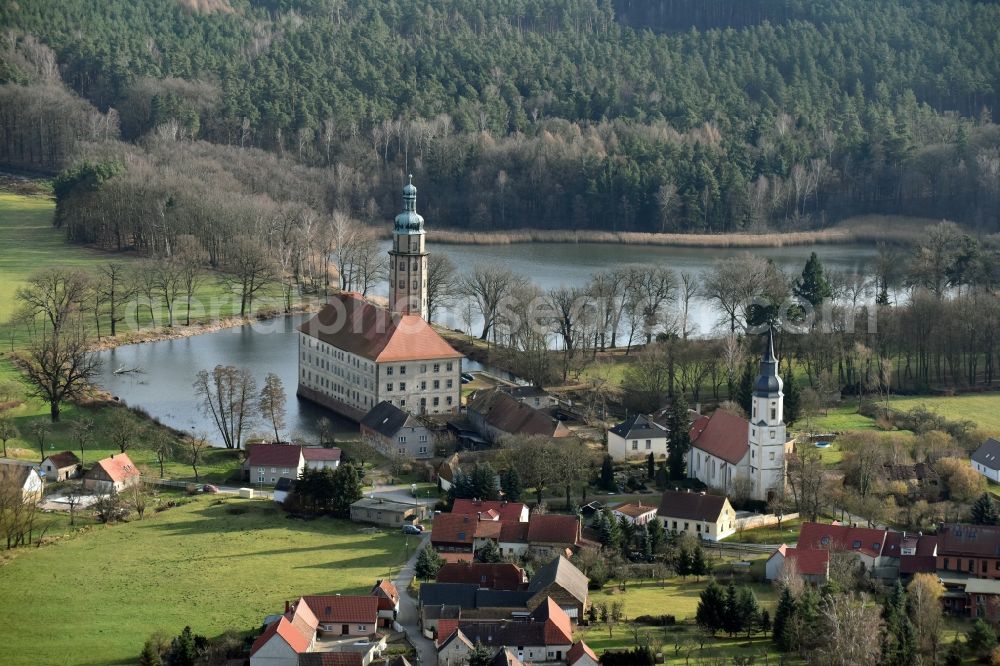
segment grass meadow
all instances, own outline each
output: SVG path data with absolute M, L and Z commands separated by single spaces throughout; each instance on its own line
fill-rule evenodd
M 0 568 L 0 593 L 7 602 L 0 611 L 0 641 L 7 666 L 29 665 L 88 666 L 136 663 L 143 641 L 157 629 L 175 636 L 186 624 L 199 634 L 215 636 L 228 629 L 249 630 L 257 628 L 266 614 L 282 611 L 284 600 L 311 593 L 366 593 L 375 581 L 403 562 L 404 541 L 399 534 L 364 529 L 352 523 L 324 518 L 308 521 L 290 519 L 272 502 L 203 496 L 187 504 L 158 513 L 147 512 L 145 520 L 110 526 L 92 525 L 42 547 L 15 552 L 13 559 Z

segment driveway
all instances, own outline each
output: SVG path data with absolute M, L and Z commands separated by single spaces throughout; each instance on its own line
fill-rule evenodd
M 431 666 L 437 663 L 437 652 L 433 642 L 423 636 L 418 627 L 418 617 L 417 604 L 408 591 L 408 587 L 414 576 L 414 568 L 419 552 L 429 541 L 429 531 L 423 534 L 411 557 L 401 569 L 393 581 L 400 596 L 400 607 L 397 620 L 416 649 L 419 663 L 425 666 Z
M 435 492 L 432 496 L 426 497 L 415 497 L 413 496 L 410 484 L 397 484 L 393 485 L 376 485 L 372 490 L 365 490 L 366 494 L 370 494 L 376 497 L 408 504 L 421 504 L 428 507 L 432 507 L 440 500 Z

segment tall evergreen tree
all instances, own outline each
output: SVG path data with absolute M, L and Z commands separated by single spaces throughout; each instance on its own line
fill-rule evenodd
M 787 631 L 790 623 L 794 618 L 796 610 L 796 601 L 788 586 L 786 584 L 782 589 L 776 609 L 773 621 L 772 639 L 782 651 L 789 651 L 792 649 L 790 632 Z
M 685 458 L 690 450 L 691 445 L 690 434 L 690 422 L 688 412 L 688 404 L 682 392 L 677 392 L 673 398 L 668 415 L 667 424 L 670 440 L 667 464 L 671 479 L 678 480 L 686 478 L 686 467 Z
M 702 546 L 699 544 L 692 549 L 690 557 L 690 573 L 698 578 L 709 573 L 709 566 Z
M 723 628 L 729 636 L 734 636 L 742 631 L 743 627 L 743 618 L 741 615 L 738 594 L 734 582 L 730 581 L 726 589 L 723 622 Z
M 819 309 L 825 299 L 829 298 L 833 293 L 824 273 L 823 267 L 816 253 L 812 252 L 803 269 L 801 276 L 797 279 L 793 289 L 796 296 L 812 305 L 815 310 Z
M 801 406 L 799 389 L 793 375 L 789 374 L 784 386 L 784 408 L 783 413 L 785 423 L 790 426 L 797 422 L 801 414 Z
M 997 525 L 1000 520 L 1000 514 L 997 509 L 996 503 L 989 493 L 985 493 L 976 499 L 971 508 L 971 516 L 973 524 L 986 525 Z
M 416 577 L 421 580 L 430 580 L 436 578 L 438 572 L 444 562 L 438 553 L 429 545 L 421 549 L 416 561 L 414 572 Z
M 520 476 L 517 470 L 513 467 L 506 469 L 501 476 L 501 487 L 504 493 L 504 498 L 509 501 L 516 502 L 520 500 L 523 491 Z
M 605 490 L 612 492 L 617 491 L 617 485 L 614 478 L 614 472 L 613 461 L 610 455 L 605 455 L 602 464 L 600 475 L 600 479 L 601 487 Z
M 657 554 L 663 546 L 666 540 L 666 536 L 664 528 L 662 524 L 659 520 L 654 520 L 647 524 L 647 531 L 649 543 L 652 554 Z
M 753 591 L 750 587 L 744 586 L 739 590 L 737 602 L 738 613 L 742 624 L 742 630 L 745 631 L 748 638 L 759 629 L 761 622 L 761 609 L 758 601 Z
M 647 457 L 646 463 L 647 473 L 647 478 L 652 481 L 655 477 L 655 458 L 654 453 L 650 452 Z
M 696 612 L 696 623 L 713 634 L 726 627 L 726 607 L 727 599 L 725 590 L 713 579 L 701 593 Z

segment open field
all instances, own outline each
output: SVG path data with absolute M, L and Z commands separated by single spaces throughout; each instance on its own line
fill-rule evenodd
M 328 519 L 305 521 L 289 519 L 273 502 L 204 497 L 161 513 L 147 513 L 146 520 L 111 526 L 94 526 L 50 545 L 17 553 L 13 561 L 0 568 L 0 589 L 5 600 L 20 599 L 25 603 L 6 603 L 0 614 L 0 642 L 4 647 L 4 664 L 108 665 L 134 663 L 148 634 L 161 629 L 173 635 L 189 624 L 195 632 L 214 637 L 227 629 L 248 630 L 258 627 L 265 615 L 283 609 L 283 601 L 304 593 L 365 593 L 378 578 L 402 562 L 404 543 L 400 535 L 367 530 L 350 523 Z
M 914 397 L 894 397 L 891 404 L 894 409 L 907 410 L 919 406 L 925 406 L 951 420 L 970 420 L 976 423 L 978 427 L 995 436 L 1000 436 L 1000 393 L 987 393 L 983 394 L 969 394 L 956 396 Z
M 706 586 L 708 579 L 703 576 L 700 581 L 691 576 L 685 580 L 678 578 L 666 580 L 663 585 L 658 582 L 629 583 L 625 592 L 618 591 L 615 587 L 610 585 L 599 591 L 592 592 L 591 601 L 595 604 L 604 603 L 609 605 L 615 601 L 623 601 L 625 617 L 632 618 L 643 615 L 654 615 L 673 614 L 678 622 L 695 616 L 700 594 Z M 770 585 L 751 583 L 761 605 L 770 609 L 777 600 L 773 589 Z M 714 563 L 714 556 L 708 552 L 709 560 Z M 720 579 L 721 584 L 728 584 L 727 579 Z

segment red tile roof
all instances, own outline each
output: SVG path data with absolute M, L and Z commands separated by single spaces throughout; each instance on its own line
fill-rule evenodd
M 438 555 L 447 563 L 467 563 L 473 561 L 473 553 L 469 552 L 439 552 Z
M 443 565 L 438 572 L 436 581 L 440 583 L 454 583 L 475 584 L 482 588 L 498 590 L 519 590 L 527 583 L 525 573 L 523 569 L 511 563 L 456 563 Z
M 316 616 L 320 623 L 344 623 L 373 624 L 377 623 L 378 601 L 374 596 L 347 596 L 311 595 L 301 597 L 298 603 L 305 602 Z
M 458 630 L 460 620 L 456 619 L 442 619 L 438 621 L 437 632 L 437 645 L 439 646 L 445 642 L 450 636 Z
M 502 522 L 499 541 L 506 543 L 528 543 L 528 535 L 529 523 L 511 522 Z
M 298 445 L 282 444 L 265 444 L 261 443 L 248 447 L 248 463 L 251 467 L 256 466 L 267 466 L 297 468 L 300 462 L 303 447 Z
M 452 514 L 441 514 L 434 517 L 431 535 L 431 542 L 435 544 L 455 544 L 472 545 L 479 521 L 475 515 L 450 513 Z
M 342 452 L 340 448 L 332 447 L 333 448 L 311 447 L 303 447 L 302 452 L 303 458 L 307 461 L 340 461 Z
M 544 620 L 545 624 L 544 636 L 546 645 L 572 644 L 572 623 L 567 613 L 550 597 L 546 597 L 545 601 L 532 613 L 532 619 Z
M 917 573 L 932 573 L 937 570 L 936 557 L 930 556 L 912 555 L 914 556 L 902 556 L 900 559 L 899 574 L 911 575 Z
M 132 478 L 140 476 L 140 472 L 134 465 L 126 453 L 118 453 L 97 462 L 96 466 L 101 468 L 110 479 L 115 482 L 120 482 Z
M 738 464 L 748 450 L 749 421 L 723 409 L 719 409 L 714 412 L 705 425 L 701 427 L 702 419 L 698 419 L 690 431 L 692 443 L 692 447 L 699 449 L 732 464 Z M 696 426 L 701 429 L 696 431 Z
M 877 557 L 882 553 L 888 533 L 884 530 L 808 522 L 801 525 L 797 547 L 801 549 L 811 549 L 834 550 L 852 552 L 859 552 L 871 557 Z
M 393 602 L 393 604 L 399 601 L 399 595 L 396 586 L 390 581 L 382 579 L 378 581 L 372 590 L 371 594 L 377 597 L 384 597 Z
M 476 514 L 481 512 L 496 511 L 499 515 L 500 520 L 505 521 L 519 521 L 525 506 L 523 503 L 515 502 L 489 501 L 465 499 L 456 499 L 451 512 L 456 513 Z
M 309 649 L 310 640 L 301 634 L 293 625 L 290 621 L 283 616 L 277 621 L 270 624 L 265 630 L 254 642 L 251 648 L 251 657 L 255 653 L 277 634 L 286 642 L 293 651 L 300 654 L 305 652 Z
M 937 553 L 938 541 L 937 536 L 923 535 L 918 536 L 916 551 L 915 555 L 920 557 L 933 556 Z
M 578 542 L 580 535 L 580 525 L 579 518 L 575 516 L 551 514 L 535 515 L 529 517 L 527 539 L 529 544 L 547 544 L 574 545 Z
M 330 297 L 329 302 L 313 317 L 299 327 L 301 332 L 347 352 L 378 362 L 417 360 L 458 359 L 463 356 L 454 349 L 418 315 L 393 315 L 387 310 L 370 304 L 358 293 L 343 293 Z
M 938 556 L 974 556 L 995 558 L 1000 556 L 1000 527 L 994 526 L 959 524 L 946 524 L 939 528 L 937 537 L 938 551 Z
M 600 663 L 596 655 L 593 651 L 585 642 L 581 640 L 574 644 L 567 653 L 566 657 L 568 666 L 573 666 L 585 655 L 590 657 L 595 663 Z
M 818 550 L 794 548 L 788 547 L 785 552 L 785 558 L 795 561 L 798 573 L 804 575 L 809 575 L 827 577 L 829 570 L 829 559 L 830 551 L 823 549 Z
M 495 520 L 479 520 L 476 525 L 475 534 L 475 538 L 490 539 L 498 539 L 500 535 L 502 523 Z

